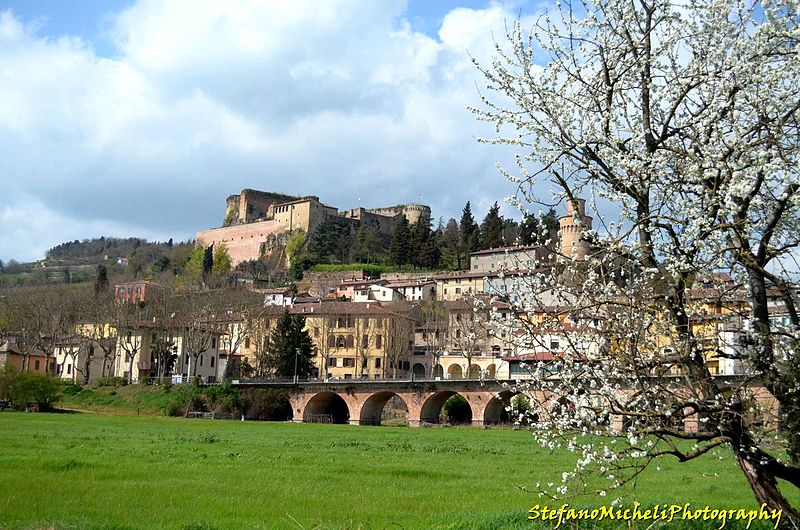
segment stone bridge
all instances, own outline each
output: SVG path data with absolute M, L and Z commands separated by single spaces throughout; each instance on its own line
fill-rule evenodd
M 414 428 L 424 423 L 438 424 L 442 409 L 446 401 L 455 395 L 461 395 L 469 405 L 471 414 L 471 423 L 474 427 L 503 423 L 505 410 L 515 392 L 509 389 L 516 382 L 508 381 L 510 387 L 503 387 L 503 381 L 470 379 L 446 380 L 365 380 L 307 381 L 282 381 L 274 380 L 234 382 L 234 386 L 241 388 L 275 388 L 288 390 L 293 422 L 321 422 L 360 425 L 380 425 L 384 408 L 391 398 L 398 397 L 406 407 L 408 423 Z M 768 417 L 777 418 L 778 409 L 776 401 L 763 386 L 749 386 L 755 398 L 769 412 Z M 695 415 L 688 415 L 684 420 L 684 431 L 693 432 L 698 430 L 699 418 Z M 623 431 L 628 418 L 611 416 L 612 424 L 617 431 Z M 536 391 L 531 397 L 544 404 L 549 400 L 543 392 Z M 631 396 L 630 390 L 620 389 L 621 394 Z
M 506 390 L 498 380 L 462 380 L 367 380 L 276 382 L 239 382 L 234 385 L 240 388 L 281 388 L 287 390 L 295 422 L 316 422 L 321 421 L 359 425 L 380 425 L 384 407 L 390 399 L 397 397 L 406 405 L 409 425 L 415 427 L 423 423 L 438 423 L 442 407 L 448 399 L 457 394 L 462 396 L 471 407 L 471 425 L 478 426 L 500 423 L 513 392 Z

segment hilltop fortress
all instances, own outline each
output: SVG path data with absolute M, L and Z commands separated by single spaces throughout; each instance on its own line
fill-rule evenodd
M 327 218 L 336 216 L 351 222 L 355 229 L 362 225 L 368 226 L 387 236 L 392 234 L 402 215 L 411 223 L 415 223 L 424 213 L 430 216 L 430 207 L 420 204 L 400 205 L 373 209 L 357 208 L 340 211 L 335 207 L 322 204 L 317 196 L 299 197 L 244 188 L 241 193 L 229 196 L 226 201 L 226 210 L 222 227 L 197 232 L 196 241 L 204 246 L 224 242 L 227 247 L 233 266 L 245 261 L 256 259 L 271 252 L 277 243 L 293 232 L 300 230 L 311 236 L 319 225 Z

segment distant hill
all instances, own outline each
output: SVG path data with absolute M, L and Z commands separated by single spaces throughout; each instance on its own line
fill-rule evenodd
M 149 256 L 156 256 L 171 253 L 174 247 L 191 246 L 191 242 L 174 244 L 171 240 L 167 242 L 150 242 L 145 239 L 137 238 L 109 238 L 101 237 L 92 239 L 76 240 L 60 244 L 47 251 L 46 262 L 51 263 L 55 262 L 76 264 L 97 263 L 124 258 L 129 258 L 135 254 Z

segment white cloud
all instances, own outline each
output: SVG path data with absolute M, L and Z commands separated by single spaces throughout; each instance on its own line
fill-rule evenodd
M 487 60 L 491 52 L 491 32 L 501 36 L 505 23 L 517 16 L 498 3 L 481 10 L 457 9 L 445 17 L 437 40 L 414 30 L 403 18 L 404 1 L 306 1 L 166 2 L 143 0 L 119 15 L 112 27 L 118 57 L 99 58 L 88 44 L 76 38 L 48 39 L 34 26 L 25 26 L 9 10 L 0 14 L 0 154 L 5 162 L 2 174 L 7 201 L 0 222 L 5 244 L 0 258 L 35 259 L 60 241 L 99 234 L 183 238 L 222 221 L 224 197 L 245 187 L 315 195 L 337 207 L 377 206 L 422 199 L 433 207 L 434 215 L 457 216 L 466 199 L 482 206 L 472 210 L 481 218 L 491 203 L 513 192 L 493 168 L 502 151 L 475 143 L 474 137 L 484 132 L 465 108 L 479 101 L 475 85 L 479 78 L 466 52 Z

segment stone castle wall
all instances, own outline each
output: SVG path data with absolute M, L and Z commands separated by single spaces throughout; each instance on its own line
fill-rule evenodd
M 408 205 L 400 205 L 388 207 L 370 209 L 366 209 L 367 213 L 375 214 L 380 216 L 393 217 L 399 214 L 405 215 L 410 224 L 415 224 L 424 212 L 430 217 L 431 211 L 429 206 L 420 204 L 410 204 Z
M 229 196 L 226 201 L 226 212 L 223 226 L 229 226 L 253 222 L 270 217 L 269 213 L 272 206 L 278 203 L 283 203 L 295 200 L 299 198 L 292 196 L 278 193 L 266 192 L 250 189 L 243 189 L 240 194 Z
M 317 196 L 296 197 L 277 193 L 246 189 L 227 198 L 225 218 L 222 227 L 199 231 L 196 237 L 198 243 L 206 246 L 223 241 L 227 247 L 234 267 L 243 261 L 258 259 L 262 252 L 262 245 L 271 236 L 302 230 L 308 235 L 312 234 L 327 217 L 336 216 L 350 220 L 356 228 L 359 224 L 370 226 L 386 237 L 391 236 L 403 214 L 412 225 L 425 213 L 430 217 L 430 208 L 425 205 L 414 204 L 372 209 L 358 208 L 339 212 L 336 208 L 322 204 Z
M 268 220 L 251 223 L 206 230 L 197 233 L 196 239 L 198 243 L 204 246 L 224 242 L 226 246 L 231 259 L 231 264 L 233 268 L 241 262 L 259 258 L 262 244 L 271 235 L 286 231 L 273 220 Z

